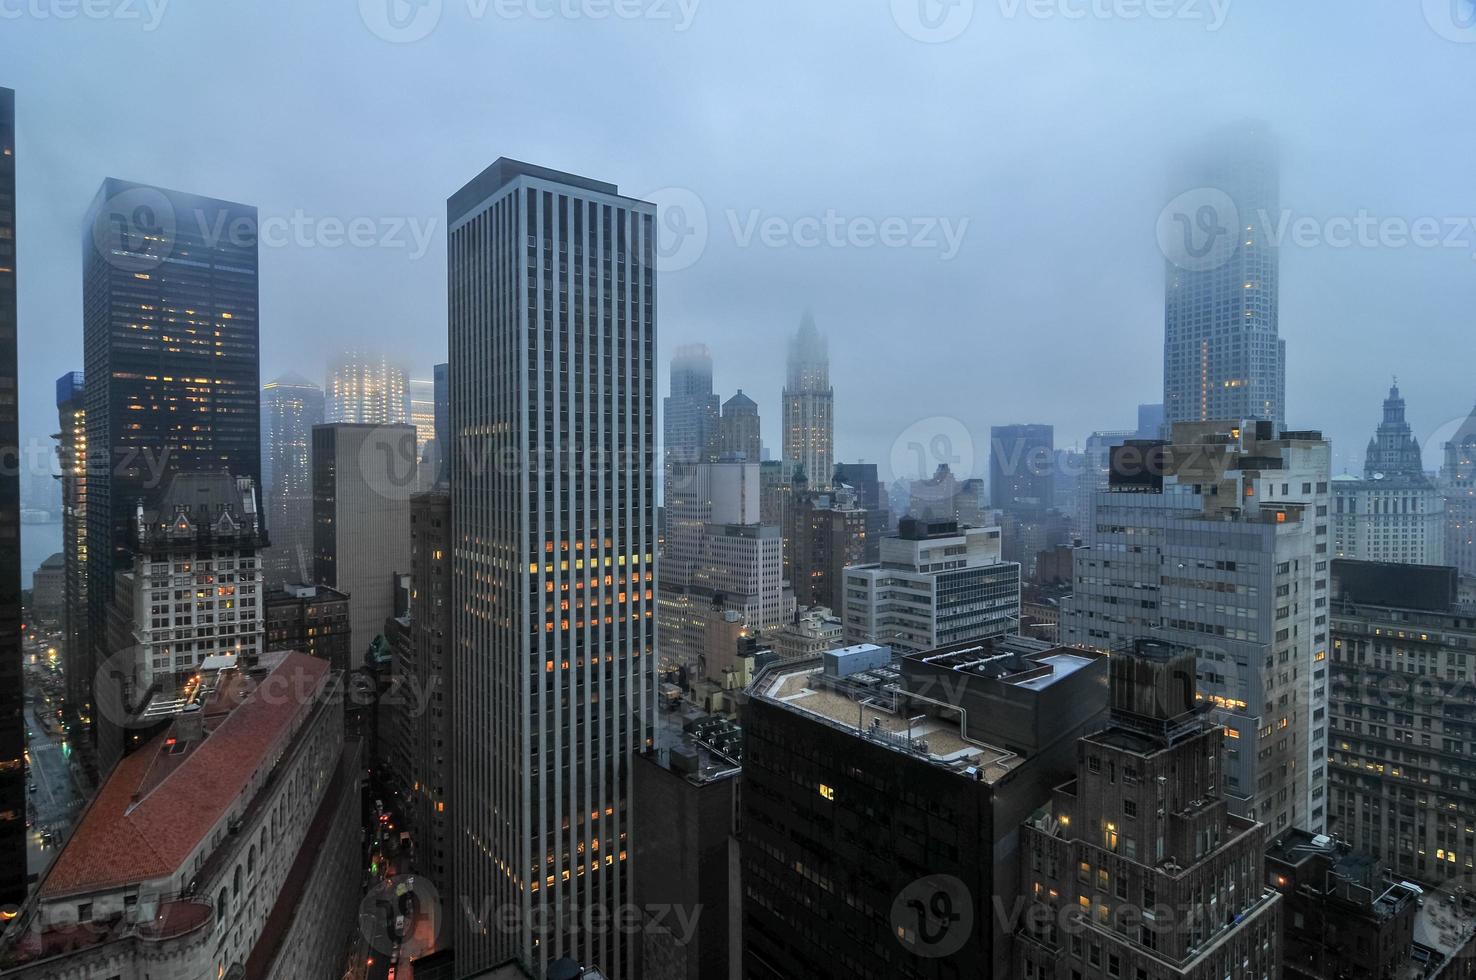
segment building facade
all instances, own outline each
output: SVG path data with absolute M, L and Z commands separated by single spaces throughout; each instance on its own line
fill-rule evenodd
M 1341 561 L 1334 564 L 1329 831 L 1408 879 L 1434 884 L 1451 877 L 1467 882 L 1476 870 L 1476 764 L 1470 761 L 1476 737 L 1476 709 L 1470 694 L 1476 678 L 1476 607 L 1459 602 L 1454 570 L 1447 568 Z
M 264 566 L 268 585 L 305 581 L 312 573 L 312 429 L 324 421 L 324 394 L 320 387 L 293 373 L 266 383 L 262 390 L 262 461 L 265 513 L 272 540 Z
M 788 353 L 786 382 L 783 392 L 783 459 L 794 463 L 813 490 L 831 487 L 835 459 L 834 440 L 834 392 L 830 383 L 828 345 L 819 333 L 812 315 L 806 313 L 795 337 L 791 340 Z
M 175 473 L 228 473 L 261 488 L 257 211 L 254 207 L 109 178 L 104 181 L 89 211 L 83 261 L 83 327 L 87 442 L 88 634 L 97 664 L 108 655 L 108 618 L 114 603 L 115 574 L 132 570 L 138 504 L 161 490 Z
M 760 462 L 762 458 L 761 435 L 761 421 L 757 404 L 740 389 L 735 395 L 722 404 L 719 428 L 719 452 L 721 457 L 739 458 L 752 462 Z
M 452 878 L 452 842 L 448 799 L 451 780 L 452 733 L 450 729 L 451 692 L 445 689 L 450 667 L 452 606 L 451 557 L 455 544 L 449 491 L 442 489 L 412 497 L 412 542 L 410 614 L 410 670 L 424 709 L 414 714 L 410 736 L 410 815 L 415 825 L 417 867 L 429 874 L 440 894 L 455 894 Z
M 710 349 L 703 343 L 679 346 L 670 364 L 670 394 L 662 402 L 663 502 L 669 507 L 677 477 L 673 471 L 676 466 L 688 466 L 716 460 L 719 454 L 720 440 L 721 400 L 713 391 L 713 363 Z
M 1446 562 L 1458 568 L 1463 576 L 1476 576 L 1476 409 L 1471 413 L 1444 447 L 1445 455 L 1440 484 L 1446 500 L 1447 532 Z
M 900 522 L 898 535 L 883 539 L 880 563 L 848 567 L 843 574 L 844 590 L 841 608 L 846 642 L 887 644 L 900 653 L 912 653 L 972 640 L 981 640 L 1018 631 L 1021 608 L 1020 565 L 1002 560 L 999 528 L 962 528 L 952 521 L 929 522 L 908 518 Z
M 69 372 L 56 381 L 56 397 L 58 413 L 57 454 L 62 504 L 64 580 L 62 618 L 63 666 L 68 721 L 81 733 L 90 727 L 93 666 L 91 646 L 87 639 L 87 455 L 84 376 L 81 372 Z M 90 748 L 88 739 L 80 739 L 79 748 Z
M 1164 373 L 1165 421 L 1268 420 L 1280 425 L 1285 421 L 1285 342 L 1279 338 L 1279 252 L 1274 228 L 1266 225 L 1279 214 L 1279 159 L 1274 139 L 1262 123 L 1224 132 L 1206 142 L 1182 166 L 1175 191 L 1185 191 L 1188 213 L 1169 215 L 1181 225 L 1164 231 L 1166 253 Z M 1212 228 L 1191 224 L 1203 216 L 1214 219 Z
M 1017 516 L 1042 516 L 1053 507 L 1055 499 L 1055 472 L 1056 466 L 1053 425 L 1022 424 L 991 427 L 991 438 L 989 504 L 995 509 Z
M 1224 790 L 1233 813 L 1268 824 L 1273 834 L 1295 827 L 1321 832 L 1326 826 L 1327 670 L 1330 543 L 1330 445 L 1316 432 L 1277 432 L 1272 423 L 1178 423 L 1171 444 L 1131 441 L 1114 451 L 1112 488 L 1095 496 L 1091 524 L 1075 558 L 1074 595 L 1063 604 L 1061 642 L 1117 651 L 1149 638 L 1200 650 L 1200 694 L 1219 711 L 1217 719 L 1227 730 Z
M 452 555 L 451 725 L 456 776 L 451 792 L 454 879 L 459 893 L 488 897 L 487 915 L 514 909 L 513 923 L 455 917 L 456 969 L 465 976 L 515 957 L 539 974 L 561 956 L 596 965 L 616 980 L 637 976 L 631 937 L 533 913 L 570 904 L 614 910 L 630 896 L 631 763 L 652 737 L 655 698 L 656 404 L 656 207 L 621 195 L 614 185 L 501 158 L 448 200 L 452 437 L 472 443 L 489 459 L 516 458 L 528 466 L 455 467 L 450 494 L 458 544 Z M 586 449 L 577 467 L 569 448 Z
M 417 488 L 418 466 L 414 427 L 405 425 L 327 424 L 313 430 L 314 584 L 326 585 L 350 596 L 350 670 L 360 665 L 366 649 L 395 611 L 395 575 L 406 574 L 411 562 L 410 499 Z
M 348 672 L 351 659 L 350 599 L 347 594 L 327 586 L 298 583 L 287 583 L 267 590 L 264 602 L 265 632 L 264 649 L 268 652 L 300 652 L 329 662 L 336 671 Z
M 816 491 L 805 490 L 794 493 L 786 512 L 789 522 L 786 537 L 790 551 L 787 573 L 790 579 L 796 604 L 840 608 L 843 577 L 847 568 L 864 563 L 870 550 L 869 535 L 873 527 L 868 513 L 858 505 L 856 492 L 847 486 L 830 490 Z
M 1225 976 L 1280 977 L 1281 894 L 1264 886 L 1265 825 L 1230 813 L 1222 791 L 1223 729 L 1209 720 L 1196 698 L 1196 656 L 1193 650 L 1146 644 L 1111 657 L 1111 714 L 1108 726 L 1079 740 L 1075 779 L 1056 788 L 1048 805 L 1029 819 L 1021 834 L 1021 892 L 1027 903 L 1021 921 L 1015 976 L 1045 980 L 1071 980 L 1075 977 L 1219 980 Z

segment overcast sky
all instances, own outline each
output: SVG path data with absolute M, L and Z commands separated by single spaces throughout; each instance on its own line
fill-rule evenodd
M 1283 207 L 1330 230 L 1333 218 L 1439 222 L 1441 244 L 1283 245 L 1280 331 L 1288 346 L 1288 423 L 1333 435 L 1338 469 L 1358 465 L 1392 374 L 1400 375 L 1417 435 L 1434 439 L 1476 401 L 1476 189 L 1471 101 L 1476 55 L 1471 1 L 1220 0 L 900 0 L 418 0 L 151 0 L 0 0 L 0 84 L 17 89 L 23 437 L 43 440 L 54 430 L 53 379 L 82 365 L 80 269 L 83 212 L 106 175 L 255 204 L 276 230 L 261 252 L 262 377 L 293 369 L 321 382 L 328 354 L 350 342 L 383 344 L 424 377 L 445 352 L 444 199 L 501 154 L 587 175 L 672 206 L 662 221 L 695 233 L 675 244 L 659 284 L 662 375 L 677 344 L 711 344 L 721 393 L 741 387 L 760 403 L 766 444 L 777 448 L 785 341 L 808 307 L 831 343 L 839 458 L 886 462 L 920 432 L 973 433 L 975 470 L 983 471 L 990 424 L 1051 422 L 1064 446 L 1097 429 L 1132 428 L 1137 403 L 1160 401 L 1164 263 L 1154 235 L 1175 150 L 1218 124 L 1251 116 L 1268 120 L 1284 144 Z M 357 221 L 362 243 L 338 246 L 339 225 Z M 871 227 L 907 230 L 884 243 Z

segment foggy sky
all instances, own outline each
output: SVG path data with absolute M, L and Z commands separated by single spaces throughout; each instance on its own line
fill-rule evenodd
M 22 439 L 45 440 L 56 427 L 53 379 L 82 365 L 80 268 L 83 213 L 104 176 L 116 176 L 257 205 L 263 219 L 308 221 L 309 243 L 263 246 L 261 256 L 262 379 L 293 369 L 321 383 L 329 355 L 349 342 L 383 344 L 424 378 L 446 352 L 444 199 L 501 154 L 618 183 L 623 193 L 693 206 L 707 221 L 706 245 L 660 277 L 660 390 L 678 344 L 708 342 L 724 399 L 740 386 L 760 403 L 765 444 L 777 451 L 785 342 L 809 308 L 831 344 L 838 459 L 889 462 L 897 439 L 919 420 L 940 416 L 974 435 L 973 471 L 984 473 L 990 424 L 1052 422 L 1063 446 L 1097 429 L 1132 428 L 1138 402 L 1160 402 L 1164 264 L 1154 233 L 1160 210 L 1180 190 L 1167 181 L 1177 150 L 1214 127 L 1249 116 L 1268 120 L 1283 144 L 1282 205 L 1298 217 L 1476 220 L 1476 134 L 1470 104 L 1476 41 L 1445 9 L 1471 0 L 1353 3 L 1232 0 L 1217 31 L 1210 0 L 1147 0 L 1182 17 L 1131 17 L 1146 0 L 975 0 L 963 34 L 940 44 L 917 40 L 916 0 L 702 0 L 574 0 L 443 0 L 438 26 L 420 41 L 393 44 L 374 33 L 387 1 L 87 0 L 112 16 L 58 18 L 82 0 L 0 0 L 0 84 L 17 89 Z M 1470 411 L 1475 397 L 1476 226 L 1458 247 L 1282 246 L 1281 334 L 1288 346 L 1288 424 L 1331 434 L 1338 472 L 1358 469 L 1392 374 L 1399 374 L 1417 436 L 1426 441 Z M 828 220 L 962 226 L 960 248 L 794 244 L 791 237 Z M 322 229 L 364 218 L 383 236 L 405 221 L 434 229 L 423 257 L 404 228 L 396 246 L 326 247 Z M 593 18 L 613 3 L 634 4 L 653 16 Z

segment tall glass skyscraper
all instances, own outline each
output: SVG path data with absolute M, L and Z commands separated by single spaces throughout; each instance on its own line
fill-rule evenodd
M 662 401 L 663 501 L 668 500 L 676 466 L 716 460 L 720 445 L 720 398 L 713 391 L 713 361 L 710 349 L 704 343 L 680 346 L 672 359 L 670 367 L 671 394 Z
M 22 652 L 18 400 L 16 396 L 18 379 L 16 276 L 16 179 L 14 91 L 0 88 L 0 387 L 7 396 L 0 399 L 0 458 L 7 464 L 0 472 L 0 908 L 24 903 L 27 891 L 25 731 Z
M 501 158 L 448 200 L 451 437 L 461 448 L 450 482 L 456 541 L 452 561 L 454 647 L 451 657 L 454 875 L 457 892 L 482 901 L 454 916 L 458 975 L 471 976 L 513 957 L 541 976 L 553 960 L 566 957 L 619 978 L 633 978 L 639 937 L 590 924 L 593 907 L 612 912 L 631 899 L 631 762 L 654 739 L 655 359 L 656 339 L 655 206 L 619 195 L 617 186 Z
M 324 421 L 324 393 L 320 387 L 292 372 L 263 385 L 261 400 L 264 506 L 273 541 L 264 561 L 268 587 L 287 582 L 311 582 L 313 562 L 313 542 L 312 429 Z
M 176 473 L 227 472 L 261 486 L 257 210 L 250 206 L 110 178 L 104 181 L 89 212 L 84 239 L 83 276 L 84 362 L 88 460 L 88 633 L 94 649 L 104 657 L 115 571 L 131 568 L 137 508 L 152 501 Z M 120 756 L 121 745 L 98 746 L 104 772 Z
M 1221 133 L 1199 149 L 1178 176 L 1180 194 L 1164 214 L 1159 232 L 1168 257 L 1166 272 L 1164 372 L 1165 415 L 1168 422 L 1212 420 L 1285 420 L 1285 344 L 1278 335 L 1279 258 L 1274 232 L 1279 216 L 1279 159 L 1275 143 L 1264 124 L 1247 124 Z
M 791 341 L 787 365 L 787 379 L 783 394 L 783 457 L 786 465 L 794 464 L 802 469 L 811 489 L 830 487 L 832 481 L 834 461 L 834 396 L 829 377 L 828 346 L 817 330 L 813 317 L 806 312 L 796 337 Z
M 361 350 L 346 350 L 330 363 L 326 391 L 326 423 L 393 425 L 409 424 L 411 416 L 409 372 L 394 363 L 383 353 L 373 353 Z
M 56 398 L 58 414 L 57 452 L 63 515 L 63 548 L 65 575 L 63 593 L 63 666 L 67 715 L 72 724 L 81 726 L 91 717 L 90 692 L 93 670 L 86 630 L 87 521 L 87 454 L 84 374 L 80 371 L 63 374 L 56 382 Z

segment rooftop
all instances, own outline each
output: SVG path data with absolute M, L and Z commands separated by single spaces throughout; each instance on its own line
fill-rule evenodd
M 199 705 L 197 719 L 181 718 L 139 750 L 124 758 L 99 790 L 41 886 L 40 897 L 44 901 L 174 876 L 246 790 L 257 771 L 273 764 L 272 750 L 295 716 L 319 697 L 331 668 L 326 661 L 298 653 L 264 654 L 261 669 L 253 672 L 231 671 Z

